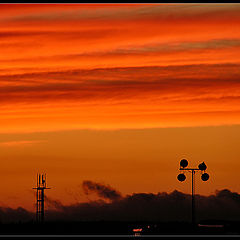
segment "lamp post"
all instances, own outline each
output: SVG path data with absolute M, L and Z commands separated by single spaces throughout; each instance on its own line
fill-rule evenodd
M 205 172 L 207 168 L 206 164 L 203 162 L 198 165 L 198 168 L 187 168 L 188 164 L 188 162 L 186 159 L 182 159 L 180 162 L 180 166 L 179 171 L 180 169 L 180 173 L 177 177 L 179 181 L 183 182 L 186 178 L 186 177 L 183 172 L 181 174 L 181 171 L 187 171 L 192 173 L 192 224 L 194 227 L 195 223 L 195 175 L 196 171 L 201 171 L 201 178 L 203 181 L 207 181 L 209 179 L 209 175 Z

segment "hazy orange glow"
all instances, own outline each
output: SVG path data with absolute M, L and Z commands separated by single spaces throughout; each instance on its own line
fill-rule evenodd
M 47 171 L 48 183 L 54 188 L 49 191 L 49 196 L 60 199 L 67 203 L 85 199 L 79 186 L 83 180 L 89 179 L 107 183 L 115 187 L 124 194 L 141 191 L 146 192 L 170 191 L 178 189 L 189 193 L 190 182 L 181 184 L 176 181 L 179 160 L 185 156 L 194 165 L 203 160 L 208 164 L 211 181 L 203 184 L 199 182 L 198 192 L 204 194 L 213 193 L 215 189 L 228 188 L 236 191 L 240 191 L 236 181 L 238 174 L 238 159 L 240 154 L 237 143 L 240 130 L 240 4 L 0 4 L 0 11 L 0 155 L 2 163 L 0 181 L 5 183 L 0 192 L 2 199 L 1 205 L 16 206 L 20 205 L 33 209 L 34 196 L 32 191 L 37 171 Z M 225 166 L 225 160 L 229 165 Z

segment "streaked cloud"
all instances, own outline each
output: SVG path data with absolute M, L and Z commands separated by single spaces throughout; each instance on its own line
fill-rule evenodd
M 37 131 L 46 129 L 101 128 L 161 127 L 192 126 L 218 125 L 227 124 L 239 124 L 239 96 L 240 34 L 237 30 L 240 22 L 239 4 L 109 4 L 67 4 L 11 5 L 3 4 L 0 20 L 0 45 L 1 49 L 0 64 L 0 112 L 1 110 L 0 123 L 8 127 L 0 131 L 20 131 L 26 128 Z M 224 120 L 226 114 L 230 119 Z
M 30 146 L 41 143 L 46 142 L 42 140 L 36 141 L 38 140 L 23 140 L 21 141 L 12 141 L 0 142 L 0 146 L 5 147 L 21 147 Z

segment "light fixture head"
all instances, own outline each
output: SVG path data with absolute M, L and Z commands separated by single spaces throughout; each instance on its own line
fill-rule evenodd
M 199 164 L 198 167 L 200 170 L 205 171 L 207 168 L 206 164 L 203 162 Z
M 180 162 L 180 166 L 183 168 L 187 167 L 188 165 L 188 161 L 186 159 L 182 159 Z
M 205 173 L 203 173 L 201 177 L 201 178 L 203 181 L 207 181 L 209 178 L 209 174 Z
M 179 174 L 177 177 L 178 180 L 182 182 L 183 181 L 187 178 L 186 177 L 184 174 Z

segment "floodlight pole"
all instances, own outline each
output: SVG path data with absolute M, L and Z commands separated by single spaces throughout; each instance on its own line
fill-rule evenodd
M 186 171 L 186 170 L 192 173 L 192 224 L 194 228 L 196 222 L 195 209 L 195 175 L 196 171 L 201 171 L 203 172 L 201 178 L 203 181 L 207 181 L 209 179 L 209 175 L 206 173 L 205 172 L 207 167 L 205 163 L 203 162 L 198 165 L 198 168 L 185 168 L 188 166 L 188 162 L 186 159 L 182 159 L 180 162 L 180 171 Z M 179 181 L 183 182 L 186 178 L 184 174 L 180 172 L 180 173 L 177 178 L 178 178 Z
M 192 170 L 192 224 L 195 225 L 195 170 Z
M 196 217 L 195 210 L 195 171 L 202 171 L 198 168 L 181 168 L 181 166 L 179 170 L 182 170 L 180 171 L 184 170 L 184 171 L 186 170 L 191 171 L 192 175 L 192 225 L 195 225 L 195 221 L 196 223 L 195 218 L 196 218 L 195 215 Z

